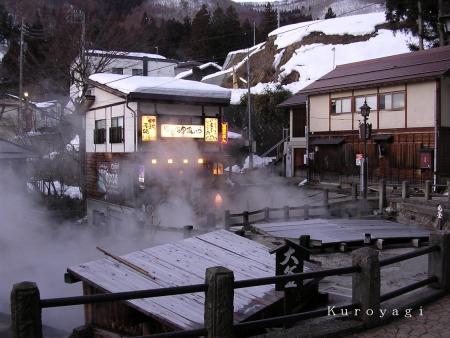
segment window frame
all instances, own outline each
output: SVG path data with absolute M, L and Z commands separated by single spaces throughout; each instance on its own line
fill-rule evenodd
M 406 107 L 407 102 L 406 101 L 406 91 L 392 91 L 394 92 L 390 92 L 380 93 L 379 96 L 380 107 L 379 110 L 382 111 L 400 111 L 405 109 Z M 391 97 L 390 101 L 391 107 L 390 109 L 385 108 L 381 108 L 381 97 L 386 95 L 390 95 Z M 404 105 L 401 107 L 394 107 L 394 95 L 397 94 L 403 94 L 403 99 Z
M 111 118 L 111 125 L 109 129 L 109 143 L 112 144 L 117 144 L 124 143 L 124 116 L 117 116 Z M 115 127 L 113 121 L 117 121 Z M 118 123 L 121 119 L 121 125 Z
M 124 68 L 122 67 L 113 67 L 112 66 L 111 71 L 114 74 L 121 75 L 125 74 L 122 72 L 124 72 Z
M 330 115 L 337 115 L 353 113 L 353 96 L 346 96 L 342 97 L 330 98 Z M 350 100 L 350 111 L 347 111 L 343 112 L 342 109 L 342 101 L 347 99 Z M 341 103 L 341 112 L 337 112 L 335 107 L 335 111 L 333 111 L 333 102 L 337 102 L 335 101 L 340 101 Z
M 364 103 L 363 102 L 360 106 L 359 104 L 357 105 L 356 103 L 357 99 L 361 98 L 365 98 L 367 105 L 369 105 L 371 109 L 371 111 L 378 111 L 378 104 L 379 106 L 378 100 L 377 93 L 372 94 L 358 95 L 354 96 L 354 106 L 355 112 L 359 112 L 360 108 Z M 368 97 L 374 97 L 375 99 L 375 108 L 371 106 L 367 100 Z
M 94 136 L 94 144 L 105 144 L 107 139 L 106 136 L 106 127 L 107 127 L 106 123 L 106 119 L 99 119 L 94 121 L 94 131 L 93 129 Z M 98 128 L 98 127 L 101 121 L 102 122 L 104 123 L 104 127 L 100 128 Z M 99 139 L 100 137 L 100 141 Z

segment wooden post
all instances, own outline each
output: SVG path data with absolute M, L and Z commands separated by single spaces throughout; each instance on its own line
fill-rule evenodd
M 448 195 L 447 197 L 447 201 L 450 205 L 450 180 L 447 180 L 447 191 Z
M 330 190 L 326 189 L 324 190 L 323 191 L 323 205 L 328 206 L 329 202 L 329 191 Z
M 380 318 L 375 314 L 379 314 L 380 304 L 380 269 L 378 251 L 369 247 L 363 247 L 352 252 L 352 261 L 354 266 L 358 266 L 361 268 L 361 272 L 352 274 L 352 302 L 361 304 L 360 305 L 359 311 L 354 313 L 363 321 L 366 326 L 371 326 L 376 325 Z
M 358 197 L 357 196 L 357 184 L 355 183 L 353 183 L 351 187 L 351 192 L 352 200 L 355 201 L 356 201 Z
M 270 211 L 269 207 L 265 207 L 267 208 L 264 208 L 264 218 L 266 222 L 269 222 L 270 220 Z
M 404 200 L 408 198 L 409 198 L 409 192 L 408 181 L 402 181 L 402 199 Z
M 386 198 L 386 183 L 384 179 L 381 179 L 379 182 L 379 210 L 380 214 L 383 214 L 384 209 L 386 206 L 387 201 Z
M 204 319 L 205 327 L 208 332 L 208 338 L 222 337 L 223 338 L 234 337 L 233 321 L 234 307 L 233 309 L 234 289 L 234 276 L 233 271 L 220 266 L 206 269 L 205 283 L 206 283 L 208 287 L 205 296 L 205 304 Z
M 231 223 L 230 210 L 225 210 L 224 215 L 224 224 L 227 229 L 229 227 Z
M 284 206 L 283 208 L 284 220 L 289 220 L 289 206 Z
M 215 228 L 216 226 L 216 217 L 214 213 L 207 213 L 206 218 L 207 216 L 207 227 L 210 228 Z
M 32 282 L 20 282 L 22 283 L 15 284 L 11 292 L 11 322 L 12 338 L 43 338 L 40 301 L 40 295 L 39 290 L 36 284 Z
M 304 205 L 304 219 L 307 220 L 309 219 L 309 205 Z
M 430 180 L 426 180 L 425 183 L 425 200 L 430 200 L 432 199 L 431 192 L 431 182 Z
M 250 225 L 249 220 L 249 213 L 250 212 L 246 211 L 244 212 L 243 213 L 243 225 L 244 227 L 248 227 Z
M 450 289 L 450 267 L 449 263 L 450 259 L 450 232 L 446 231 L 441 231 L 434 233 L 430 234 L 429 241 L 429 245 L 439 245 L 439 251 L 435 251 L 429 254 L 428 259 L 428 273 L 429 277 L 436 276 L 439 282 L 433 286 L 443 289 L 448 292 Z

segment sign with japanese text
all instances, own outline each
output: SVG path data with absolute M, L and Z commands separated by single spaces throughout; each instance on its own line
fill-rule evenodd
M 145 166 L 143 165 L 139 165 L 138 170 L 138 179 L 139 183 L 145 183 Z
M 98 164 L 97 170 L 98 174 L 97 187 L 99 192 L 105 194 L 120 194 L 119 177 L 119 172 L 120 166 L 118 162 L 102 162 Z
M 228 142 L 228 124 L 227 122 L 223 122 L 221 125 L 221 143 L 223 144 L 227 144 Z
M 144 142 L 153 141 L 157 140 L 157 117 L 155 116 L 142 116 L 142 141 Z
M 208 142 L 218 142 L 218 119 L 216 118 L 205 118 L 205 141 Z
M 356 154 L 356 166 L 360 166 L 362 165 L 363 155 L 364 154 Z
M 285 245 L 277 249 L 276 254 L 276 275 L 282 275 L 299 273 L 303 272 L 303 261 L 305 258 L 305 253 L 301 247 L 289 241 L 285 241 L 286 243 Z M 285 289 L 283 288 L 298 287 L 298 284 L 302 285 L 302 282 L 291 281 L 286 283 L 285 282 L 276 284 L 276 290 L 280 291 Z
M 204 138 L 205 134 L 205 127 L 202 125 L 183 125 L 165 124 L 161 124 L 161 136 L 168 138 Z

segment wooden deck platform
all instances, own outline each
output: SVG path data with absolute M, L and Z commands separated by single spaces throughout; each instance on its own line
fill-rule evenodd
M 297 239 L 302 235 L 309 235 L 312 241 L 317 245 L 329 245 L 341 243 L 346 243 L 358 241 L 363 241 L 365 232 L 371 234 L 371 239 L 396 239 L 421 238 L 428 237 L 430 232 L 417 226 L 403 224 L 382 220 L 350 219 L 311 219 L 307 220 L 264 223 L 255 224 L 252 226 L 263 233 L 279 238 Z
M 275 256 L 270 254 L 266 246 L 234 234 L 225 230 L 219 230 L 174 243 L 162 245 L 127 254 L 120 257 L 149 273 L 151 277 L 137 271 L 109 257 L 83 264 L 73 266 L 68 269 L 69 274 L 94 287 L 105 292 L 115 292 L 162 288 L 166 287 L 197 284 L 204 282 L 206 268 L 216 266 L 224 266 L 234 271 L 235 280 L 241 280 L 275 275 Z M 175 329 L 189 330 L 202 327 L 204 319 L 204 293 L 199 293 L 182 295 L 142 299 L 127 301 L 126 304 L 146 315 L 151 317 Z M 234 306 L 235 314 L 235 321 L 242 321 L 260 311 L 279 300 L 283 297 L 283 292 L 276 292 L 273 285 L 260 286 L 235 290 Z

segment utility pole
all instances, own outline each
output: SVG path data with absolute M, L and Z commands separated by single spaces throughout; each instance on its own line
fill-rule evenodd
M 439 42 L 439 46 L 441 47 L 445 46 L 445 38 L 443 24 L 444 23 L 440 22 L 438 24 Z M 438 0 L 438 18 L 441 18 L 443 15 L 443 0 Z
M 256 25 L 254 20 L 253 22 L 253 46 L 257 45 L 256 44 Z
M 251 101 L 250 80 L 250 50 L 248 47 L 247 52 L 247 78 L 248 100 L 247 104 L 248 108 L 248 131 L 249 153 L 249 169 L 253 169 L 253 145 L 252 136 L 251 115 Z
M 22 18 L 21 24 L 20 41 L 20 45 L 19 66 L 19 105 L 17 121 L 18 125 L 18 130 L 21 135 L 22 132 L 22 113 L 23 107 L 22 103 L 23 97 L 23 70 L 24 48 L 24 19 Z
M 332 68 L 334 71 L 335 67 L 335 56 L 336 52 L 335 51 L 335 47 L 332 48 L 333 54 L 333 66 Z
M 418 8 L 418 19 L 417 21 L 418 25 L 419 43 L 419 48 L 420 50 L 424 50 L 424 33 L 423 24 L 422 9 L 422 5 L 421 0 L 418 0 L 418 4 L 417 2 Z
M 277 9 L 277 27 L 280 28 L 280 10 L 278 6 Z

